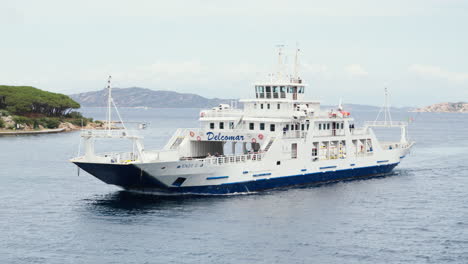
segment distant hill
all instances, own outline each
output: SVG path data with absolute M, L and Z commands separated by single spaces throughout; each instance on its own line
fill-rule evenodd
M 459 102 L 455 103 L 448 102 L 444 103 L 440 103 L 420 108 L 415 109 L 414 112 L 442 112 L 461 113 L 468 113 L 468 103 L 466 102 Z
M 383 107 L 379 106 L 366 105 L 356 104 L 343 104 L 343 106 L 344 110 L 348 111 L 369 112 L 377 112 Z M 390 107 L 390 111 L 393 112 L 407 112 L 411 110 L 413 108 L 407 107 Z M 337 109 L 338 107 L 337 105 L 331 106 L 333 105 L 322 105 L 321 108 L 322 110 L 329 109 Z
M 135 87 L 129 88 L 112 88 L 112 96 L 117 106 L 122 107 L 140 107 L 163 108 L 195 108 L 212 107 L 222 103 L 229 104 L 233 99 L 222 99 L 216 98 L 210 99 L 195 94 L 185 93 L 180 93 L 172 91 L 157 90 Z M 71 98 L 78 102 L 83 106 L 92 107 L 104 107 L 107 103 L 107 93 L 106 89 L 98 91 L 88 92 L 70 95 Z

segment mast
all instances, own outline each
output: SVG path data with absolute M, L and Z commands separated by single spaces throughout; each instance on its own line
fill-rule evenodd
M 278 77 L 277 75 L 278 80 L 281 80 L 282 78 L 282 72 L 283 68 L 282 70 L 283 65 L 282 58 L 283 53 L 282 52 L 282 48 L 285 46 L 283 45 L 277 45 L 278 49 Z
M 388 126 L 392 126 L 392 119 L 390 111 L 389 100 L 389 96 L 387 87 L 385 87 L 384 90 L 385 97 L 384 104 L 381 109 L 380 109 L 376 119 L 375 119 L 374 123 L 376 123 L 377 122 L 379 118 L 381 113 L 383 112 L 384 118 L 384 125 Z
M 111 83 L 111 77 L 109 74 L 108 81 L 107 89 L 108 91 L 108 99 L 107 112 L 107 116 L 108 132 L 110 135 L 111 125 L 111 118 L 112 108 L 111 110 L 112 104 L 112 97 L 111 92 L 112 94 Z
M 295 56 L 294 73 L 294 78 L 297 82 L 299 79 L 298 73 L 299 69 L 299 63 L 298 58 L 300 50 L 298 46 L 298 43 L 296 43 L 296 51 Z

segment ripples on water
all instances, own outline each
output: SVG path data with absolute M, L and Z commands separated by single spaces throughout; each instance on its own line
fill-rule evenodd
M 163 196 L 126 192 L 104 184 L 83 172 L 78 177 L 75 166 L 66 161 L 77 153 L 78 133 L 0 138 L 0 263 L 280 263 L 468 263 L 468 161 L 466 153 L 468 149 L 468 115 L 454 114 L 411 114 L 415 119 L 410 131 L 412 138 L 418 142 L 413 152 L 390 176 L 323 185 L 281 189 L 246 195 L 222 196 Z M 160 147 L 180 124 L 190 127 L 197 126 L 198 111 L 192 109 L 170 110 L 143 110 L 127 109 L 122 112 L 128 119 L 151 121 L 150 129 L 145 132 L 147 149 Z M 375 114 L 357 113 L 361 119 L 372 119 Z M 88 113 L 99 117 L 98 109 L 87 109 Z M 409 114 L 401 113 L 399 118 L 406 119 Z

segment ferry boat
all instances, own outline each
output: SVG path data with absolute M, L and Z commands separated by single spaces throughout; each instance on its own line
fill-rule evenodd
M 274 188 L 297 185 L 330 182 L 365 177 L 381 176 L 390 173 L 409 152 L 414 142 L 407 141 L 407 122 L 379 121 L 367 122 L 361 127 L 355 127 L 354 120 L 349 112 L 345 111 L 341 105 L 335 110 L 322 110 L 319 101 L 305 99 L 307 86 L 297 74 L 287 75 L 280 70 L 266 81 L 253 84 L 254 99 L 240 100 L 244 109 L 238 109 L 232 105 L 224 104 L 199 112 L 200 128 L 179 128 L 161 150 L 148 150 L 144 148 L 143 139 L 136 132 L 125 128 L 117 130 L 112 129 L 111 106 L 115 105 L 112 100 L 110 82 L 108 86 L 108 128 L 104 130 L 82 130 L 81 135 L 84 142 L 84 154 L 70 160 L 77 166 L 105 183 L 119 186 L 126 190 L 159 192 L 177 194 L 226 194 L 255 192 Z M 97 154 L 94 150 L 94 142 L 98 139 L 132 140 L 133 151 Z M 374 132 L 374 127 L 400 127 L 401 133 L 399 141 L 391 142 L 380 142 Z M 280 66 L 282 55 L 280 50 Z

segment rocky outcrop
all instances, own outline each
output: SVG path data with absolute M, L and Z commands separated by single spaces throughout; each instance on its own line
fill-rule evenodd
M 447 103 L 443 103 L 435 104 L 413 110 L 413 112 L 438 112 L 457 113 L 468 113 L 468 103 L 464 102 L 460 102 L 456 103 L 446 102 Z

